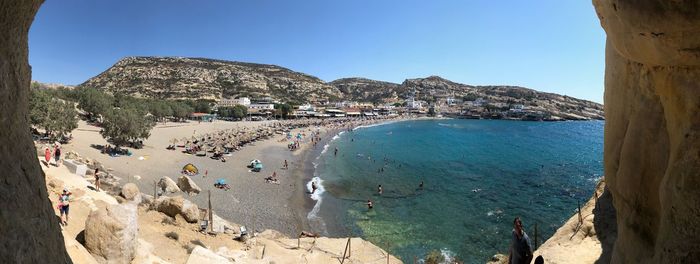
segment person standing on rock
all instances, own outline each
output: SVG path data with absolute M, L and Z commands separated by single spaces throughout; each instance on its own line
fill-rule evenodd
M 50 165 L 50 160 L 52 156 L 52 154 L 50 149 L 51 148 L 47 146 L 45 149 L 45 159 L 47 167 Z
M 509 262 L 511 264 L 520 264 L 531 263 L 533 256 L 532 248 L 531 243 L 529 238 L 523 229 L 521 220 L 518 216 L 514 220 L 514 228 L 512 232 L 512 239 L 510 251 Z
M 59 146 L 56 146 L 54 153 L 55 164 L 58 168 L 60 159 L 61 154 L 61 150 Z
M 96 191 L 100 191 L 100 183 L 99 168 L 95 168 L 94 174 L 95 182 Z
M 67 226 L 68 224 L 68 220 L 70 196 L 72 193 L 68 192 L 68 191 L 65 187 L 62 194 L 59 197 L 59 208 L 61 220 L 63 225 Z

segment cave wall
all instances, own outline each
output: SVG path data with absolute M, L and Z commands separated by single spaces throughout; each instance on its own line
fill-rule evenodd
M 20 1 L 2 0 L 0 6 L 0 173 L 0 263 L 72 263 L 65 249 L 63 238 L 57 217 L 48 198 L 44 175 L 37 158 L 37 154 L 29 132 L 28 113 L 28 100 L 31 76 L 31 69 L 28 63 L 28 30 L 39 7 L 43 1 L 39 0 L 24 0 Z
M 604 166 L 606 181 L 611 192 L 617 213 L 618 234 L 613 251 L 612 263 L 691 263 L 700 260 L 700 142 L 698 132 L 700 128 L 700 1 L 692 0 L 593 0 L 597 14 L 607 35 L 605 82 L 605 119 Z

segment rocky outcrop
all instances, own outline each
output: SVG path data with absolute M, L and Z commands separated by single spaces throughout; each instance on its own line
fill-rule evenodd
M 127 57 L 122 59 L 110 68 L 80 85 L 78 87 L 92 87 L 105 90 L 113 93 L 122 92 L 136 96 L 154 98 L 187 99 L 216 99 L 243 96 L 255 97 L 272 96 L 289 100 L 303 102 L 339 98 L 341 95 L 337 89 L 327 84 L 316 77 L 290 70 L 279 66 L 198 58 L 166 57 Z
M 0 212 L 0 258 L 3 262 L 16 263 L 40 263 L 50 260 L 55 263 L 70 263 L 58 222 L 48 197 L 44 175 L 37 160 L 36 152 L 31 138 L 28 120 L 28 101 L 30 88 L 31 70 L 28 60 L 28 31 L 35 15 L 43 0 L 28 0 L 26 1 L 0 1 L 0 55 L 0 100 L 6 103 L 0 104 L 0 141 L 0 169 L 3 173 L 0 183 L 0 198 L 2 205 Z
M 134 259 L 137 242 L 137 233 L 138 227 L 136 206 L 132 204 L 126 204 L 124 205 L 110 205 L 103 209 L 99 209 L 90 213 L 85 223 L 85 245 L 88 250 L 95 258 L 99 263 L 121 263 L 125 264 L 129 263 Z
M 140 193 L 138 187 L 133 183 L 126 183 L 122 188 L 120 193 L 122 197 L 129 201 L 135 201 L 140 202 L 140 198 L 138 197 Z
M 330 82 L 329 84 L 339 89 L 344 95 L 344 99 L 353 101 L 366 102 L 381 103 L 394 100 L 400 100 L 399 95 L 403 90 L 399 84 L 374 80 L 363 78 L 343 78 Z
M 161 177 L 157 184 L 158 188 L 160 188 L 163 194 L 168 193 L 173 193 L 178 192 L 181 190 L 180 189 L 175 182 L 170 178 L 166 176 L 162 176 L 164 177 Z
M 225 258 L 211 251 L 200 246 L 195 246 L 186 263 L 187 264 L 212 263 L 210 264 L 227 264 L 232 263 Z
M 178 178 L 178 180 L 177 185 L 181 191 L 182 191 L 190 195 L 190 196 L 198 194 L 201 192 L 201 188 L 189 177 L 184 175 Z
M 521 104 L 533 111 L 543 112 L 554 119 L 603 119 L 603 105 L 588 101 L 550 93 L 545 93 L 526 88 L 513 86 L 474 86 L 453 82 L 437 76 L 422 78 L 407 79 L 402 84 L 359 78 L 345 78 L 326 83 L 313 76 L 293 71 L 279 66 L 198 58 L 164 57 L 126 57 L 104 72 L 83 83 L 78 87 L 89 87 L 105 90 L 111 93 L 124 93 L 139 97 L 174 99 L 218 99 L 245 96 L 255 98 L 269 97 L 292 103 L 321 102 L 326 100 L 337 101 L 343 100 L 378 103 L 403 102 L 407 97 L 415 95 L 419 100 L 434 101 L 448 97 L 472 100 L 479 98 L 485 99 L 493 109 L 507 110 L 512 104 Z
M 161 212 L 171 217 L 175 217 L 177 215 L 181 215 L 187 222 L 194 223 L 198 222 L 199 220 L 200 213 L 197 205 L 181 197 L 167 197 L 163 196 L 155 200 L 155 210 Z
M 618 234 L 612 254 L 612 263 L 695 263 L 700 256 L 700 176 L 700 86 L 700 16 L 700 4 L 696 1 L 634 0 L 593 0 L 600 22 L 607 34 L 605 90 L 605 109 L 606 117 L 604 155 L 605 176 L 616 208 Z

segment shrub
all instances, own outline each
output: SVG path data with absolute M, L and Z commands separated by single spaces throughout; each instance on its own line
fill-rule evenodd
M 179 240 L 179 234 L 175 232 L 168 232 L 164 235 L 167 237 L 174 240 Z

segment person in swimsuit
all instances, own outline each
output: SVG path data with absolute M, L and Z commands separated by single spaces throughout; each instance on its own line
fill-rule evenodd
M 66 189 L 64 188 L 62 193 L 59 197 L 59 208 L 62 224 L 67 226 L 68 222 L 69 207 L 70 197 L 71 193 Z
M 373 204 L 371 200 L 369 199 L 368 199 L 366 204 L 368 207 L 368 209 L 372 209 L 373 208 Z

